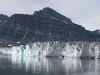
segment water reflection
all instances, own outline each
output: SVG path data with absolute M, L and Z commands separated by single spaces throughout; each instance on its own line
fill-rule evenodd
M 15 74 L 20 75 L 78 75 L 76 74 L 80 75 L 84 74 L 85 75 L 99 75 L 100 73 L 100 60 L 98 59 L 85 59 L 65 58 L 66 59 L 58 58 L 53 58 L 37 57 L 25 57 L 19 56 L 21 57 L 17 56 L 5 55 L 0 55 L 0 75 L 17 75 Z

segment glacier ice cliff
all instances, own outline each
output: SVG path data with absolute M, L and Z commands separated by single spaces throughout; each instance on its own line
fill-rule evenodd
M 26 56 L 39 56 L 54 57 L 68 57 L 83 58 L 100 58 L 100 42 L 85 42 L 79 41 L 81 42 L 74 42 L 76 41 L 72 42 L 61 42 L 57 41 L 53 42 L 46 41 L 48 42 L 41 42 L 29 43 L 26 45 L 14 46 L 9 48 L 5 47 L 3 48 L 4 47 L 0 47 L 0 53 L 5 54 L 19 55 Z

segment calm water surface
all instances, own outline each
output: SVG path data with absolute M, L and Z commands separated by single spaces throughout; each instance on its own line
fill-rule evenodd
M 0 55 L 0 75 L 100 75 L 100 60 L 98 59 L 77 59 L 73 58 L 75 59 L 68 58 L 62 59 L 64 58 L 49 58 L 33 57 L 25 57 L 19 56 L 21 57 L 16 56 L 6 55 Z

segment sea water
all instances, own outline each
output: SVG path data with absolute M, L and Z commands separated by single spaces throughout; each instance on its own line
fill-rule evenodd
M 0 75 L 99 75 L 100 73 L 100 60 L 98 59 L 85 59 L 69 58 L 54 58 L 38 57 L 34 57 L 36 56 L 32 57 L 23 56 L 9 55 L 0 55 Z

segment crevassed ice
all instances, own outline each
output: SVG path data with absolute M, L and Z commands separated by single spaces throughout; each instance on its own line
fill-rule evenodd
M 42 43 L 38 42 L 32 43 L 28 43 L 28 44 L 24 46 L 25 45 L 15 46 L 14 46 L 10 48 L 4 47 L 6 48 L 0 47 L 0 53 L 9 54 L 16 55 L 31 56 L 42 56 L 57 57 L 69 57 L 84 58 L 100 58 L 100 43 L 98 42 L 69 42 L 65 43 L 67 42 L 61 42 L 57 41 L 55 42 L 44 42 Z

